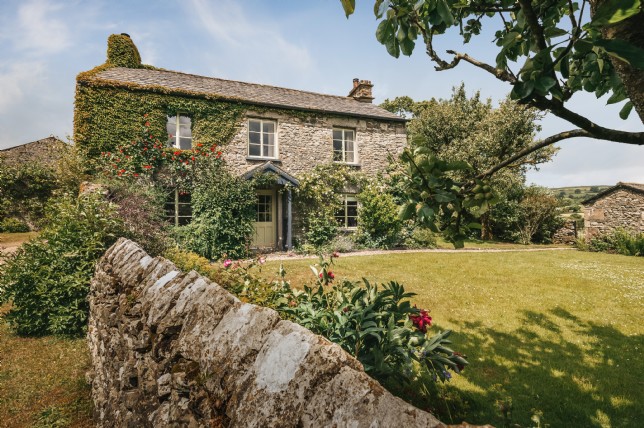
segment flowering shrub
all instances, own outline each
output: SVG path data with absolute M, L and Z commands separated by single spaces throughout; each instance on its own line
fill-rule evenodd
M 334 284 L 335 276 L 331 270 L 335 253 L 328 261 L 321 257 L 318 267 L 311 267 L 317 280 L 314 286 L 304 286 L 304 292 L 291 289 L 288 283 L 283 281 L 277 289 L 283 294 L 281 312 L 289 315 L 294 321 L 340 345 L 362 363 L 367 373 L 380 380 L 396 379 L 409 382 L 419 374 L 418 370 L 428 373 L 432 379 L 446 381 L 451 378 L 450 370 L 459 374 L 468 363 L 465 357 L 449 348 L 449 330 L 429 336 L 426 331 L 433 321 L 426 310 L 413 307 L 408 300 L 416 294 L 405 292 L 404 287 L 396 282 L 392 281 L 379 287 L 370 283 L 364 278 L 360 283 L 344 280 Z
M 200 159 L 211 157 L 220 158 L 222 154 L 215 143 L 208 147 L 199 142 L 192 150 L 181 150 L 166 146 L 166 143 L 151 133 L 147 114 L 143 116 L 145 121 L 141 129 L 141 138 L 119 145 L 114 152 L 101 152 L 104 173 L 118 177 L 131 177 L 152 180 L 164 179 L 168 184 L 181 186 L 191 181 L 195 163 Z

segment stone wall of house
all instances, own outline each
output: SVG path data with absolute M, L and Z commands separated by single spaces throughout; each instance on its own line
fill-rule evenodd
M 0 158 L 6 163 L 10 165 L 18 165 L 30 162 L 34 162 L 49 166 L 53 166 L 60 158 L 65 147 L 65 143 L 55 137 L 48 137 L 43 139 L 2 150 L 0 150 Z
M 561 228 L 555 232 L 552 238 L 552 243 L 557 244 L 574 245 L 578 236 L 577 228 L 577 224 L 576 220 L 567 220 Z
M 306 113 L 300 113 L 292 115 L 270 111 L 261 113 L 248 111 L 240 125 L 238 131 L 224 150 L 223 158 L 236 173 L 241 174 L 266 161 L 266 159 L 249 159 L 247 155 L 248 145 L 248 118 L 274 119 L 277 123 L 277 137 L 279 157 L 274 163 L 288 173 L 296 177 L 309 171 L 317 165 L 332 162 L 333 156 L 332 131 L 334 127 L 354 129 L 357 151 L 357 162 L 356 169 L 368 175 L 373 176 L 386 170 L 389 155 L 396 156 L 402 152 L 406 143 L 405 123 Z
M 608 233 L 618 228 L 623 228 L 635 232 L 644 233 L 644 194 L 628 188 L 619 188 L 614 191 L 596 200 L 591 204 L 584 207 L 584 219 L 585 235 L 587 239 L 600 235 Z
M 396 398 L 365 374 L 360 363 L 334 344 L 291 322 L 282 320 L 274 310 L 243 303 L 220 287 L 194 272 L 182 273 L 170 262 L 162 258 L 152 258 L 133 242 L 121 238 L 99 261 L 90 289 L 90 316 L 88 336 L 92 362 L 91 381 L 98 425 L 102 427 L 123 426 L 150 427 L 179 426 L 297 427 L 345 426 L 360 427 L 389 426 L 446 427 L 434 417 Z

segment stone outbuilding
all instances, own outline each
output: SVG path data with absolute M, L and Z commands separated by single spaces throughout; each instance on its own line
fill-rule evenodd
M 9 165 L 17 165 L 27 163 L 39 163 L 48 166 L 52 166 L 60 159 L 62 151 L 65 147 L 65 143 L 53 135 L 45 138 L 31 142 L 0 150 L 0 159 L 5 163 Z
M 584 209 L 584 215 L 585 235 L 587 239 L 608 233 L 616 229 L 621 228 L 637 233 L 644 233 L 644 184 L 619 182 L 615 185 L 583 201 Z

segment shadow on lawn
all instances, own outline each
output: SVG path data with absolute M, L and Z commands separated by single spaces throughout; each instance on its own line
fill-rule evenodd
M 471 363 L 464 374 L 465 378 L 486 392 L 461 392 L 461 399 L 468 421 L 478 423 L 490 423 L 499 426 L 540 426 L 530 417 L 541 416 L 540 425 L 578 427 L 604 426 L 617 427 L 632 427 L 644 420 L 643 397 L 644 384 L 642 377 L 644 366 L 641 354 L 644 344 L 644 335 L 627 336 L 610 326 L 583 321 L 564 309 L 554 308 L 542 313 L 524 311 L 521 318 L 521 327 L 510 334 L 487 327 L 478 322 L 454 321 L 459 327 L 454 330 L 463 334 L 454 334 L 454 349 L 467 354 Z M 454 393 L 453 385 L 446 389 Z

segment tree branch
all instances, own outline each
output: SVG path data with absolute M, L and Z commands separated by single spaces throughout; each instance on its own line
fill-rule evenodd
M 506 70 L 500 69 L 475 59 L 466 54 L 459 53 L 452 50 L 448 50 L 447 53 L 454 55 L 453 59 L 449 64 L 443 61 L 444 65 L 440 65 L 434 68 L 438 71 L 449 69 L 456 67 L 461 60 L 463 60 L 496 76 L 500 80 L 515 84 L 517 81 L 516 77 Z
M 553 101 L 541 96 L 535 96 L 528 103 L 542 110 L 548 110 L 555 115 L 581 128 L 591 134 L 591 138 L 603 139 L 605 140 L 637 145 L 644 145 L 644 132 L 630 132 L 607 128 L 598 125 L 585 117 L 566 108 L 563 104 Z
M 535 12 L 531 4 L 531 0 L 518 0 L 527 22 L 530 27 L 532 33 L 539 50 L 547 49 L 547 45 L 546 43 L 543 29 Z
M 481 179 L 487 178 L 499 170 L 528 155 L 538 150 L 562 140 L 577 137 L 584 137 L 600 139 L 589 132 L 582 129 L 573 130 L 562 132 L 549 137 L 526 148 L 518 152 L 514 155 L 502 162 L 492 167 L 486 171 L 478 175 L 476 178 Z

